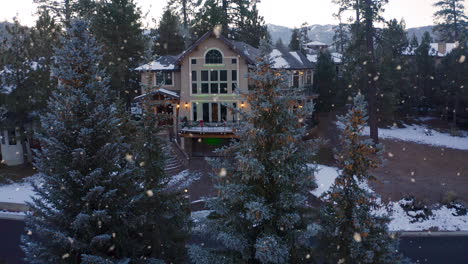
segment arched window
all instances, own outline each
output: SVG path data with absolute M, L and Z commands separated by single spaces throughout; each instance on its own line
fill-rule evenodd
M 205 63 L 208 64 L 221 64 L 223 63 L 223 59 L 222 55 L 220 51 L 216 50 L 213 49 L 213 50 L 208 51 L 205 56 Z

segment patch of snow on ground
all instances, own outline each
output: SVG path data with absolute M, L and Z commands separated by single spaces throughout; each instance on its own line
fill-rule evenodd
M 383 129 L 379 128 L 379 137 L 381 138 L 394 139 L 413 142 L 435 146 L 444 147 L 462 150 L 468 150 L 468 133 L 463 133 L 463 137 L 453 136 L 447 133 L 442 133 L 422 125 L 406 125 L 402 128 L 393 127 L 389 129 Z M 365 135 L 370 135 L 369 127 L 365 127 L 363 133 Z M 337 122 L 337 126 L 342 129 L 343 125 L 341 123 Z
M 450 209 L 445 206 L 443 206 L 438 209 L 432 210 L 433 215 L 429 217 L 429 219 L 422 222 L 411 223 L 414 218 L 410 217 L 402 207 L 400 204 L 404 204 L 406 201 L 402 200 L 398 202 L 391 202 L 386 206 L 382 204 L 380 198 L 377 198 L 377 202 L 383 206 L 378 210 L 374 212 L 378 215 L 381 215 L 389 213 L 392 219 L 388 226 L 391 231 L 419 231 L 428 230 L 432 228 L 437 227 L 439 231 L 468 231 L 468 215 L 462 216 L 456 216 L 452 215 L 457 211 L 454 209 Z M 319 197 L 331 187 L 338 175 L 338 168 L 321 165 L 317 165 L 318 170 L 315 176 L 318 188 L 310 192 L 315 196 Z M 374 192 L 366 183 L 361 185 L 361 187 L 371 192 Z
M 314 195 L 314 196 L 319 197 L 324 193 L 329 190 L 332 185 L 337 177 L 338 175 L 338 169 L 334 167 L 331 167 L 323 165 L 317 165 L 317 170 L 316 179 L 317 189 L 316 189 L 310 192 Z
M 172 177 L 168 184 L 169 187 L 184 188 L 190 187 L 191 183 L 192 183 L 200 178 L 200 174 L 198 173 L 191 172 L 188 170 L 184 170 L 178 174 L 173 176 Z
M 32 202 L 31 196 L 33 195 L 32 182 L 38 183 L 39 179 L 37 174 L 30 177 L 24 179 L 23 182 L 4 185 L 0 186 L 0 202 L 15 203 L 19 203 L 23 204 L 26 202 Z

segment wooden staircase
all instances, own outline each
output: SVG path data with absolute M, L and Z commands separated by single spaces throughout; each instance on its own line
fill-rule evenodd
M 176 145 L 178 143 L 172 142 L 168 142 L 163 148 L 164 152 L 166 156 L 165 173 L 168 175 L 172 176 L 177 174 L 181 172 L 186 169 L 187 169 L 188 163 L 188 158 L 182 150 Z

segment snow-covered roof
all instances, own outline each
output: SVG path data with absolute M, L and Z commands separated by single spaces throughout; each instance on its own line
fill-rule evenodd
M 439 57 L 443 57 L 454 51 L 452 50 L 458 47 L 457 43 L 430 43 L 430 47 L 429 54 L 430 56 Z M 413 49 L 409 46 L 404 52 L 403 50 L 403 55 L 415 55 L 415 48 Z M 444 51 L 439 48 L 444 45 L 445 45 L 445 52 L 441 52 Z
M 343 55 L 339 53 L 335 52 L 332 52 L 331 54 L 332 60 L 333 58 L 334 63 L 338 64 L 342 63 L 342 59 Z
M 289 64 L 283 56 L 283 55 L 280 50 L 274 48 L 270 54 L 271 59 L 272 57 L 273 63 L 273 68 L 289 68 L 290 66 Z
M 288 52 L 285 48 L 277 47 L 271 51 L 270 56 L 273 61 L 273 68 L 278 69 L 308 69 L 313 68 L 313 64 L 302 52 L 298 51 L 294 51 Z
M 342 63 L 342 59 L 343 55 L 339 53 L 333 52 L 331 53 L 331 57 L 334 63 L 336 64 L 340 64 Z M 310 62 L 315 63 L 317 63 L 318 59 L 318 54 L 307 54 L 307 58 Z
M 304 44 L 306 46 L 327 46 L 329 45 L 322 42 L 316 41 L 312 41 Z
M 160 88 L 158 89 L 145 94 L 143 94 L 134 98 L 137 101 L 142 99 L 147 96 L 156 94 L 160 93 L 167 96 L 175 98 L 179 98 L 180 97 L 178 93 L 175 91 L 170 90 L 162 88 Z
M 179 55 L 175 56 L 169 55 L 165 55 L 167 56 L 162 56 L 153 61 L 138 67 L 134 70 L 139 71 L 170 71 L 177 70 L 180 68 L 174 62 L 178 59 Z

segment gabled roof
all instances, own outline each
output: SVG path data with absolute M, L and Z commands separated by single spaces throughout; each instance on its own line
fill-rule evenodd
M 271 59 L 273 60 L 273 68 L 278 69 L 310 69 L 314 67 L 313 63 L 309 61 L 303 53 L 299 51 L 295 51 L 289 52 L 283 47 L 275 47 L 270 54 Z
M 172 98 L 177 99 L 180 97 L 178 92 L 176 91 L 172 91 L 167 89 L 161 88 L 158 89 L 145 94 L 143 94 L 134 98 L 137 101 L 142 99 L 148 96 L 157 94 L 161 94 L 168 97 Z
M 308 46 L 327 46 L 329 45 L 318 41 L 313 41 L 311 42 L 306 43 L 303 45 Z
M 196 48 L 205 40 L 210 37 L 215 37 L 223 42 L 232 49 L 245 59 L 251 64 L 254 64 L 255 60 L 251 56 L 247 55 L 248 51 L 249 50 L 245 49 L 238 45 L 233 41 L 228 39 L 222 35 L 217 35 L 212 31 L 210 31 L 206 33 L 201 37 L 191 46 L 186 50 L 180 54 L 178 58 L 175 62 L 176 65 L 180 65 L 181 61 L 188 55 Z M 247 46 L 248 44 L 243 43 Z
M 223 36 L 222 35 L 218 36 L 213 32 L 207 32 L 185 51 L 178 55 L 174 56 L 161 56 L 156 60 L 135 69 L 138 71 L 161 71 L 168 70 L 166 71 L 180 70 L 180 65 L 183 59 L 191 53 L 205 40 L 210 37 L 216 37 L 246 60 L 250 64 L 254 64 L 258 56 L 260 56 L 260 50 L 246 43 L 239 41 L 230 40 Z M 283 47 L 277 47 L 271 52 L 270 56 L 273 61 L 273 68 L 280 69 L 278 68 L 287 69 L 310 69 L 314 67 L 314 62 L 308 59 L 308 57 L 299 51 L 290 52 Z
M 179 70 L 180 66 L 175 64 L 175 63 L 180 55 L 172 56 L 174 55 L 164 55 L 166 56 L 161 56 L 155 60 L 153 61 L 138 67 L 134 70 L 139 71 L 168 71 Z

